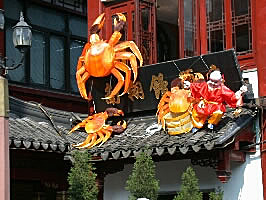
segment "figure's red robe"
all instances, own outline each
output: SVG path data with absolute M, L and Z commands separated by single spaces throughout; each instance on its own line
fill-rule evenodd
M 191 93 L 194 98 L 199 99 L 204 99 L 204 106 L 199 108 L 198 104 L 195 104 L 194 107 L 198 114 L 209 115 L 218 110 L 225 112 L 226 110 L 226 106 L 224 105 L 227 105 L 234 108 L 236 107 L 239 100 L 236 96 L 234 92 L 223 84 L 218 88 L 211 90 L 208 88 L 208 84 L 206 82 L 203 82 L 199 83 L 192 83 L 190 87 Z

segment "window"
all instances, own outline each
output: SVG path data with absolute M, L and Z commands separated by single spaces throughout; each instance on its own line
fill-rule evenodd
M 38 2 L 39 1 L 43 2 L 60 7 L 67 9 L 84 14 L 86 14 L 87 9 L 86 8 L 86 0 L 34 0 Z
M 251 12 L 250 1 L 248 0 L 233 0 L 231 1 L 232 5 L 232 25 L 233 29 L 232 31 L 233 45 L 237 51 L 238 55 L 252 52 L 252 40 L 251 19 Z
M 224 11 L 223 0 L 208 0 L 206 1 L 207 17 L 207 51 L 210 52 L 214 52 L 221 51 L 225 49 L 225 26 Z
M 223 0 L 206 0 L 206 5 L 207 27 L 207 48 L 208 52 L 215 52 L 220 51 L 234 47 L 238 55 L 246 54 L 252 52 L 252 41 L 251 18 L 251 11 L 250 0 L 231 0 L 230 3 L 232 4 L 228 4 Z M 226 18 L 225 15 L 226 15 L 225 11 L 231 14 L 231 19 L 230 17 Z M 232 39 L 232 44 L 229 43 Z
M 26 22 L 32 27 L 32 46 L 26 56 L 25 65 L 16 70 L 8 72 L 8 77 L 11 82 L 32 87 L 61 91 L 67 93 L 78 93 L 75 76 L 77 61 L 87 40 L 87 21 L 86 16 L 70 14 L 68 12 L 56 10 L 50 7 L 41 6 L 37 4 L 29 3 L 26 0 L 23 4 L 18 0 L 5 0 L 5 9 L 7 14 L 6 39 L 6 56 L 18 60 L 21 54 L 17 50 L 13 48 L 12 39 L 12 26 L 14 26 L 19 18 L 19 10 L 24 10 Z M 60 2 L 66 4 L 73 1 L 60 0 L 52 2 Z
M 196 48 L 197 41 L 196 43 L 197 38 L 196 22 L 196 4 L 195 0 L 185 0 L 184 3 L 184 56 L 187 57 L 188 57 L 196 55 L 196 51 L 197 47 Z

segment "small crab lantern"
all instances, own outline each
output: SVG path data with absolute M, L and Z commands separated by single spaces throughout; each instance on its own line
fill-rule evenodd
M 81 122 L 74 126 L 69 133 L 71 133 L 81 128 L 85 128 L 85 130 L 88 134 L 87 138 L 82 142 L 77 144 L 74 144 L 73 147 L 80 149 L 87 148 L 91 148 L 100 143 L 99 147 L 100 146 L 108 140 L 113 132 L 120 133 L 124 131 L 126 127 L 126 122 L 124 121 L 120 121 L 115 125 L 112 126 L 107 124 L 106 123 L 107 118 L 115 116 L 122 116 L 124 115 L 123 111 L 115 108 L 108 108 L 103 112 L 97 113 L 93 115 L 89 116 Z

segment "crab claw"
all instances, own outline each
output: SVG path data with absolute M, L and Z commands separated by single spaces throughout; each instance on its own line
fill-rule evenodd
M 117 110 L 117 113 L 114 113 L 114 116 L 124 116 L 124 112 L 121 110 Z
M 118 15 L 118 21 L 115 17 L 114 22 L 114 29 L 115 31 L 119 31 L 122 30 L 123 26 L 124 27 L 126 20 L 126 18 L 124 14 L 120 13 L 116 13 L 117 17 Z
M 121 126 L 122 121 L 120 121 L 116 124 L 123 127 L 122 128 L 126 129 L 127 125 L 126 121 L 123 120 L 123 124 Z
M 120 13 L 116 13 L 117 17 L 118 15 L 119 21 L 121 21 L 126 22 L 126 18 L 124 14 Z M 114 21 L 114 25 L 116 26 L 118 22 L 116 18 Z
M 95 34 L 99 32 L 103 26 L 105 21 L 105 13 L 102 14 L 96 18 L 96 19 L 90 29 L 90 34 Z
M 116 108 L 111 108 L 113 107 L 109 108 L 108 108 L 105 110 L 107 114 L 109 117 L 114 116 L 124 116 L 124 112 L 123 111 Z

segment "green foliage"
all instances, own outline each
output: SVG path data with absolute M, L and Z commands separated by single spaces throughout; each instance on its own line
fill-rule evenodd
M 87 151 L 84 152 L 76 151 L 73 156 L 74 158 L 74 165 L 71 169 L 68 176 L 68 181 L 70 186 L 68 191 L 69 193 L 69 200 L 93 200 L 97 199 L 98 190 L 96 182 L 96 176 L 97 176 L 93 171 L 94 169 L 92 165 L 89 161 L 90 157 Z
M 144 197 L 150 200 L 156 200 L 158 195 L 159 186 L 159 182 L 155 177 L 155 165 L 151 157 L 145 153 L 143 151 L 138 157 L 137 155 L 136 161 L 134 165 L 132 173 L 126 183 L 126 190 L 130 192 L 130 195 L 129 200 L 135 200 L 138 198 Z
M 175 196 L 174 200 L 202 200 L 202 194 L 199 189 L 198 180 L 194 171 L 193 168 L 189 167 L 188 167 L 184 173 L 182 175 L 182 180 L 181 191 L 177 194 L 179 195 Z
M 210 198 L 210 200 L 223 200 L 223 190 L 222 192 L 220 188 L 218 188 L 215 192 L 211 192 L 209 196 Z

